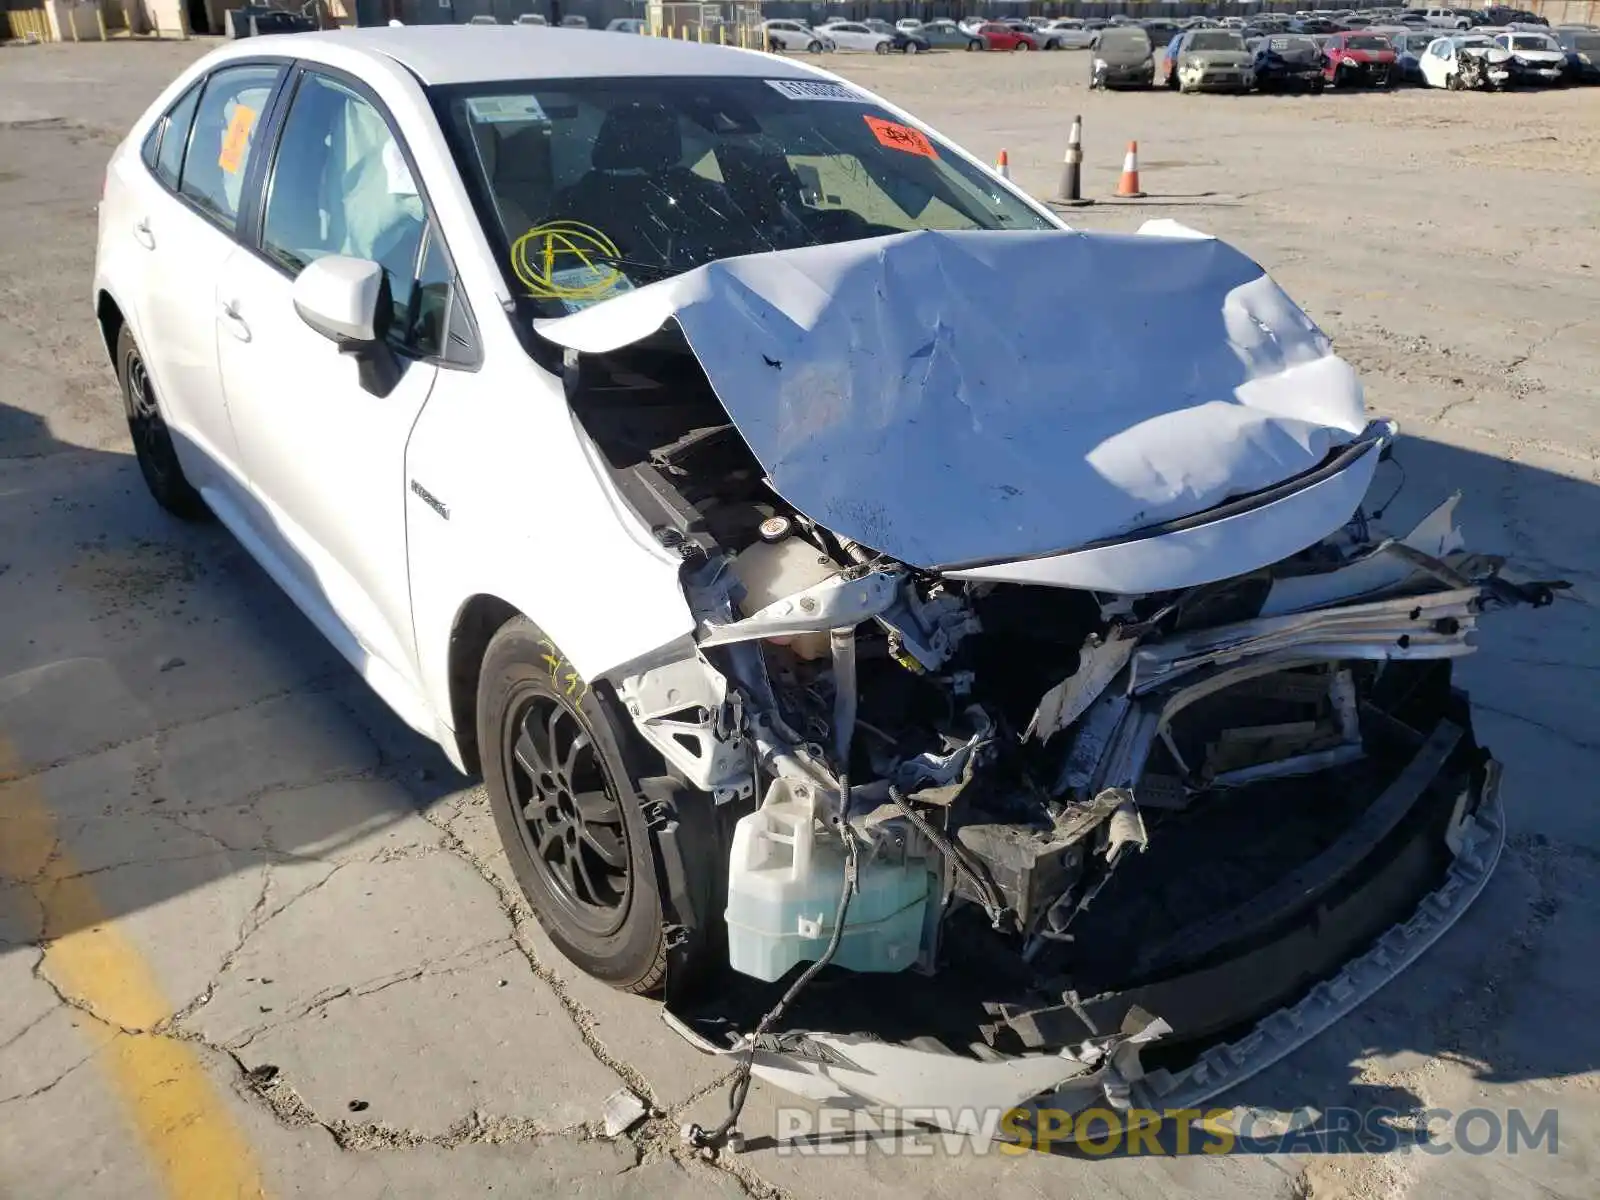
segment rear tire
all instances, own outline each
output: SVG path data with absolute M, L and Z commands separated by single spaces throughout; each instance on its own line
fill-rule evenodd
M 664 910 L 649 828 L 641 802 L 639 753 L 611 697 L 588 689 L 549 639 L 528 619 L 518 615 L 494 634 L 485 653 L 478 687 L 477 730 L 485 784 L 501 841 L 518 881 L 539 922 L 558 949 L 579 968 L 618 989 L 634 993 L 654 992 L 664 983 L 669 955 Z
M 164 510 L 184 520 L 199 520 L 210 516 L 206 503 L 185 476 L 168 427 L 161 412 L 158 398 L 140 349 L 128 325 L 123 324 L 118 335 L 116 350 L 117 373 L 123 396 L 126 417 L 137 463 L 150 494 Z
M 964 48 L 969 52 L 978 51 L 984 48 L 978 41 L 969 41 Z

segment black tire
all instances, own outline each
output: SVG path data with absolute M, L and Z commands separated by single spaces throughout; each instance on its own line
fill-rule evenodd
M 1322 95 L 1325 89 L 1325 80 L 1319 79 L 1313 82 L 1310 90 L 1313 95 Z
M 969 52 L 978 51 L 985 47 L 978 40 L 969 40 L 964 48 Z
M 206 504 L 185 476 L 140 349 L 129 327 L 125 323 L 119 332 L 116 348 L 117 373 L 122 392 L 126 417 L 137 463 L 150 494 L 164 510 L 184 520 L 200 520 L 210 515 Z
M 1165 82 L 1165 86 L 1170 90 L 1175 92 L 1179 90 L 1179 83 L 1178 74 L 1175 68 L 1169 68 Z
M 807 52 L 814 54 L 818 54 L 822 52 L 823 46 L 821 42 L 813 39 L 807 46 Z
M 920 44 L 914 41 L 908 41 L 904 52 L 913 55 L 917 54 L 921 52 L 921 48 Z
M 477 732 L 485 784 L 503 848 L 535 915 L 556 946 L 580 969 L 620 990 L 639 994 L 657 991 L 665 979 L 668 955 L 663 905 L 651 840 L 638 789 L 642 755 L 609 693 L 599 694 L 584 685 L 552 642 L 528 619 L 519 615 L 496 632 L 485 653 L 478 687 Z
M 1030 50 L 1031 46 L 1029 42 L 1022 40 L 1017 43 L 1013 50 L 1016 52 L 1024 52 Z
M 874 45 L 874 54 L 885 55 L 890 51 L 890 42 L 879 41 Z

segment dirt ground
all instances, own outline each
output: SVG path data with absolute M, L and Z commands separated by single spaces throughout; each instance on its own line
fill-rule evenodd
M 1480 653 L 1462 667 L 1481 737 L 1506 764 L 1510 843 L 1478 906 L 1422 961 L 1342 1024 L 1223 1099 L 1242 1110 L 1475 1108 L 1558 1113 L 1557 1150 L 1119 1159 L 782 1155 L 770 1142 L 787 1096 L 757 1084 L 744 1123 L 752 1149 L 708 1164 L 678 1148 L 679 1123 L 721 1115 L 720 1068 L 674 1038 L 649 1002 L 613 994 L 574 972 L 543 938 L 506 874 L 481 791 L 392 718 L 223 531 L 164 520 L 142 492 L 88 296 L 104 158 L 133 117 L 204 43 L 0 47 L 0 1065 L 0 1194 L 8 1198 L 237 1195 L 941 1196 L 1166 1195 L 1294 1197 L 1591 1196 L 1600 1149 L 1600 820 L 1600 413 L 1600 89 L 1500 96 L 1415 91 L 1296 98 L 1087 93 L 1085 54 L 830 56 L 826 65 L 883 93 L 989 160 L 1003 147 L 1022 187 L 1052 194 L 1072 116 L 1084 116 L 1087 196 L 1109 196 L 1128 140 L 1138 139 L 1146 201 L 1072 210 L 1081 228 L 1124 230 L 1169 217 L 1233 241 L 1273 273 L 1363 374 L 1372 412 L 1397 417 L 1405 430 L 1388 523 L 1399 529 L 1457 488 L 1470 543 L 1576 587 L 1553 608 L 1485 620 Z M 624 1086 L 645 1099 L 652 1115 L 626 1136 L 602 1136 L 602 1101 Z

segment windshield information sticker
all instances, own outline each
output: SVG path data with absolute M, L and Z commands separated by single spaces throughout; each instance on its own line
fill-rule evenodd
M 865 99 L 860 93 L 844 84 L 822 80 L 769 79 L 764 81 L 771 87 L 789 99 L 796 100 L 841 101 L 861 103 Z
M 927 137 L 920 132 L 907 126 L 871 116 L 865 114 L 864 119 L 878 141 L 884 146 L 910 154 L 931 158 L 938 158 L 937 152 Z
M 547 122 L 548 118 L 536 97 L 531 95 L 503 95 L 499 96 L 481 96 L 468 98 L 465 104 L 474 122 L 485 124 Z

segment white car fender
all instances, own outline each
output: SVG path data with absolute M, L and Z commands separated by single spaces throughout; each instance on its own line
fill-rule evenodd
M 444 369 L 410 437 L 405 466 L 409 567 L 419 672 L 430 707 L 458 739 L 474 731 L 457 728 L 451 697 L 451 653 L 464 613 L 476 598 L 494 598 L 532 620 L 551 640 L 549 668 L 581 686 L 692 631 L 693 620 L 678 579 L 679 557 L 660 546 L 619 495 L 567 405 L 560 383 L 517 349 L 516 356 L 502 355 L 474 375 Z

